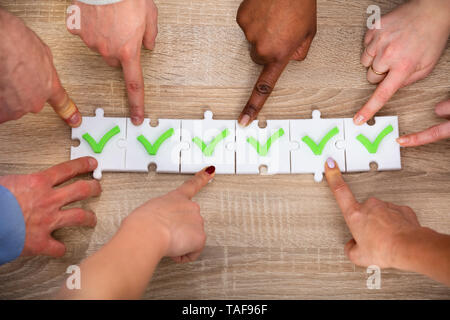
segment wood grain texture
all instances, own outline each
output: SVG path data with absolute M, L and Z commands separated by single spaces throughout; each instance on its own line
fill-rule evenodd
M 450 289 L 421 275 L 393 270 L 383 270 L 381 290 L 367 290 L 365 269 L 354 266 L 344 255 L 343 246 L 350 238 L 350 233 L 325 183 L 315 184 L 311 175 L 286 176 L 220 176 L 196 197 L 206 221 L 207 246 L 199 261 L 188 265 L 177 265 L 166 259 L 162 261 L 144 297 L 154 299 L 240 298 L 269 299 L 323 298 L 450 299 Z M 250 60 L 246 41 L 234 19 L 240 0 L 158 0 L 160 33 L 154 52 L 143 51 L 142 58 L 146 87 L 146 116 L 153 118 L 201 118 L 205 109 L 210 108 L 218 119 L 237 118 L 261 69 Z M 306 61 L 289 65 L 261 114 L 262 119 L 310 118 L 312 109 L 319 108 L 324 117 L 351 117 L 370 96 L 374 88 L 365 81 L 365 70 L 359 63 L 365 29 L 366 9 L 369 4 L 379 4 L 384 14 L 403 1 L 370 1 L 318 0 L 319 31 Z M 111 238 L 124 218 L 136 207 L 148 199 L 168 192 L 184 181 L 188 176 L 150 173 L 105 173 L 102 181 L 103 193 L 100 198 L 82 202 L 81 207 L 94 209 L 99 219 L 96 229 L 70 228 L 57 231 L 54 235 L 67 244 L 67 254 L 61 260 L 42 257 L 24 258 L 0 267 L 0 299 L 43 299 L 52 297 L 63 282 L 66 268 L 96 251 Z M 62 82 L 85 115 L 93 115 L 96 107 L 103 107 L 107 116 L 128 116 L 127 100 L 121 71 L 107 66 L 98 55 L 88 50 L 81 41 L 65 31 L 65 11 L 70 2 L 58 0 L 34 1 L 28 0 L 0 1 L 0 5 L 23 19 L 51 47 Z M 346 178 L 360 201 L 372 196 L 414 208 L 422 224 L 443 233 L 450 233 L 450 140 L 412 149 L 402 149 L 403 170 L 394 172 L 347 174 Z M 47 106 L 39 115 L 28 115 L 20 120 L 0 125 L 0 174 L 31 173 L 68 160 L 71 144 L 70 131 Z M 450 52 L 447 48 L 436 69 L 428 78 L 398 92 L 379 115 L 398 115 L 401 133 L 413 132 L 441 122 L 432 112 L 436 103 L 449 97 Z

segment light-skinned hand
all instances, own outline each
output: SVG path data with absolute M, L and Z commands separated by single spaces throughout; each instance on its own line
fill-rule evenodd
M 244 32 L 247 39 L 252 46 L 251 57 L 255 63 L 263 65 L 263 69 L 255 85 L 250 97 L 239 118 L 239 124 L 245 127 L 255 120 L 275 86 L 279 78 L 290 60 L 303 61 L 306 57 L 317 29 L 316 0 L 244 0 L 240 5 L 237 16 L 237 22 Z
M 360 125 L 366 122 L 376 114 L 400 88 L 407 86 L 429 75 L 437 63 L 446 46 L 447 41 L 450 34 L 450 0 L 412 0 L 398 7 L 381 18 L 381 29 L 375 29 L 367 31 L 364 42 L 365 49 L 361 57 L 361 63 L 368 68 L 367 77 L 369 82 L 378 85 L 374 93 L 368 101 L 354 117 L 355 124 Z
M 82 121 L 81 114 L 62 86 L 53 63 L 53 56 L 48 46 L 42 42 L 40 38 L 18 18 L 0 8 L 0 123 L 20 118 L 28 112 L 37 113 L 41 111 L 47 101 L 58 115 L 71 127 L 79 127 Z
M 59 188 L 55 187 L 79 175 L 93 171 L 97 166 L 97 160 L 86 157 L 60 164 L 41 172 L 27 175 L 13 175 L 0 177 L 0 185 L 4 186 L 14 195 L 22 210 L 26 226 L 25 244 L 21 256 L 30 256 L 43 255 L 55 257 L 63 256 L 65 252 L 65 244 L 52 238 L 52 232 L 63 227 L 84 226 L 95 227 L 97 219 L 94 213 L 80 208 L 63 209 L 63 207 L 71 203 L 100 195 L 101 187 L 98 181 L 92 180 L 81 180 Z
M 141 64 L 141 48 L 143 44 L 149 51 L 154 48 L 158 30 L 157 23 L 157 8 L 152 0 L 124 0 L 117 3 L 106 5 L 91 5 L 76 1 L 72 2 L 81 8 L 81 29 L 69 29 L 70 33 L 80 36 L 89 48 L 99 53 L 110 66 L 117 67 L 122 66 L 127 90 L 131 117 L 132 122 L 136 125 L 142 124 L 144 117 L 144 82 Z
M 214 178 L 215 167 L 209 167 L 198 173 L 175 190 L 161 197 L 152 199 L 131 213 L 123 222 L 123 227 L 143 235 L 147 233 L 151 230 L 159 235 L 160 245 L 155 244 L 155 247 L 162 247 L 162 256 L 171 257 L 175 262 L 180 263 L 195 261 L 201 253 L 204 247 L 206 239 L 206 235 L 204 229 L 204 222 L 200 212 L 200 208 L 198 204 L 192 201 L 193 197 Z
M 352 192 L 342 176 L 337 164 L 333 159 L 329 158 L 326 163 L 325 168 L 325 175 L 330 188 L 333 193 L 340 208 L 346 223 L 353 237 L 345 246 L 345 252 L 351 261 L 357 265 L 366 267 L 372 265 L 376 265 L 382 268 L 398 268 L 395 257 L 398 240 L 403 236 L 413 236 L 421 227 L 415 213 L 411 208 L 404 206 L 400 206 L 374 198 L 370 198 L 363 203 L 359 203 L 355 198 Z

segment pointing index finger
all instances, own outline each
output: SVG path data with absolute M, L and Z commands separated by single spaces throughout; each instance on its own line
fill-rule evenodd
M 330 188 L 334 195 L 349 228 L 352 230 L 353 226 L 350 225 L 350 217 L 354 212 L 359 205 L 347 183 L 344 180 L 336 162 L 330 158 L 326 161 L 325 170 L 325 175 Z
M 251 96 L 246 105 L 239 118 L 239 124 L 244 127 L 248 126 L 253 120 L 255 120 L 271 93 L 276 84 L 276 83 L 289 62 L 289 60 L 281 63 L 279 62 L 275 62 L 269 63 L 265 65 L 255 86 L 252 92 Z
M 128 96 L 128 99 L 130 107 L 131 119 L 134 125 L 139 125 L 143 122 L 144 116 L 144 82 L 142 70 L 140 60 L 140 50 L 137 50 L 137 54 L 133 57 L 121 60 Z
M 401 72 L 394 70 L 390 70 L 383 81 L 379 83 L 375 91 L 367 103 L 357 113 L 354 118 L 354 123 L 357 125 L 361 125 L 365 123 L 375 115 L 389 100 L 401 87 L 403 82 L 407 75 Z
M 82 117 L 76 105 L 73 101 L 68 95 L 66 91 L 62 86 L 56 71 L 54 68 L 53 75 L 53 82 L 52 95 L 49 99 L 48 102 L 59 116 L 61 118 L 71 127 L 75 128 L 80 126 L 82 121 Z
M 211 179 L 213 179 L 215 171 L 215 166 L 211 166 L 199 172 L 193 177 L 182 184 L 176 191 L 181 194 L 185 196 L 189 199 L 191 199 L 204 187 L 208 184 Z

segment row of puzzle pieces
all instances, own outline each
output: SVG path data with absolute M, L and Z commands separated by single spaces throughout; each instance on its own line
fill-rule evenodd
M 212 112 L 206 111 L 203 120 L 192 120 L 160 119 L 157 126 L 152 127 L 148 118 L 141 126 L 134 126 L 128 118 L 106 118 L 102 109 L 96 109 L 96 117 L 84 117 L 82 126 L 72 130 L 72 139 L 80 140 L 80 145 L 71 149 L 71 160 L 86 156 L 91 156 L 97 159 L 99 164 L 94 173 L 94 178 L 101 179 L 102 171 L 147 172 L 151 162 L 157 165 L 157 172 L 174 173 L 194 173 L 209 165 L 215 165 L 217 174 L 259 174 L 261 166 L 266 166 L 268 174 L 313 173 L 316 181 L 322 181 L 325 161 L 329 157 L 335 159 L 342 172 L 369 171 L 371 162 L 377 163 L 379 170 L 394 170 L 401 169 L 400 147 L 396 141 L 399 135 L 397 117 L 376 117 L 374 125 L 355 126 L 352 119 L 321 119 L 319 111 L 315 110 L 311 119 L 281 120 L 268 120 L 266 128 L 260 128 L 257 120 L 246 128 L 240 127 L 235 120 L 214 120 Z

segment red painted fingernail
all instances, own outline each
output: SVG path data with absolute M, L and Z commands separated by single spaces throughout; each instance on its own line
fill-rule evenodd
M 208 173 L 210 175 L 212 175 L 215 171 L 216 170 L 215 166 L 211 166 L 207 168 L 206 167 L 205 172 Z

